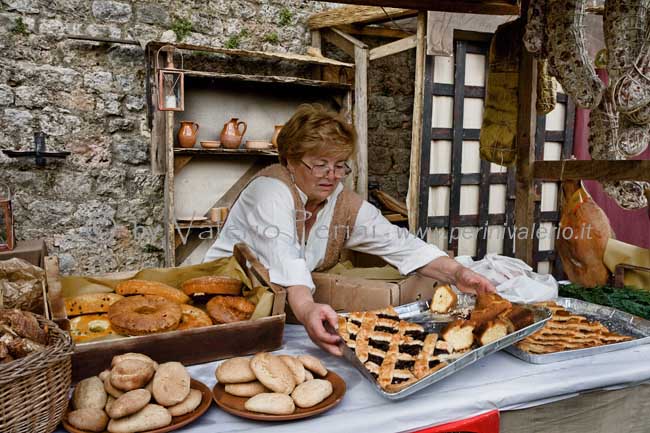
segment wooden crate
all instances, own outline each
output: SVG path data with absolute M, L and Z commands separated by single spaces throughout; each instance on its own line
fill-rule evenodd
M 220 359 L 263 351 L 275 350 L 281 346 L 285 320 L 284 310 L 286 297 L 286 290 L 269 282 L 268 273 L 246 245 L 240 244 L 235 246 L 234 256 L 252 281 L 258 281 L 273 291 L 274 297 L 271 315 L 260 319 L 150 335 L 127 337 L 110 340 L 76 344 L 72 360 L 73 370 L 73 382 L 97 374 L 109 366 L 113 355 L 129 352 L 138 352 L 146 354 L 159 362 L 178 361 L 188 365 L 208 362 Z M 66 315 L 59 277 L 58 261 L 56 257 L 46 257 L 47 294 L 51 318 L 64 329 L 69 329 L 69 321 Z M 125 278 L 126 272 L 101 275 L 105 277 Z

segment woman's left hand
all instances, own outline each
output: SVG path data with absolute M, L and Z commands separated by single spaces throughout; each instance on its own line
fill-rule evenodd
M 476 294 L 488 292 L 496 292 L 496 289 L 492 283 L 487 279 L 466 267 L 462 266 L 456 270 L 454 275 L 455 279 L 454 283 L 459 290 L 466 293 Z

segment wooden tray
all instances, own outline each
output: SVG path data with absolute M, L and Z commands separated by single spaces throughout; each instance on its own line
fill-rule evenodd
M 333 393 L 326 399 L 317 405 L 310 408 L 296 408 L 293 414 L 287 415 L 274 415 L 252 412 L 245 409 L 244 405 L 248 398 L 235 396 L 225 392 L 225 385 L 218 383 L 213 387 L 213 398 L 217 405 L 225 411 L 233 415 L 249 419 L 263 421 L 287 421 L 305 418 L 317 415 L 326 411 L 337 405 L 342 400 L 346 390 L 346 386 L 345 382 L 340 376 L 330 370 L 324 379 L 331 381 L 333 388 Z
M 160 363 L 171 361 L 177 361 L 187 365 L 198 364 L 231 357 L 278 349 L 281 345 L 285 321 L 284 313 L 286 294 L 285 289 L 270 282 L 268 272 L 245 244 L 241 243 L 235 246 L 233 255 L 254 283 L 270 287 L 274 294 L 273 306 L 270 316 L 259 319 L 141 336 L 137 336 L 76 344 L 72 359 L 72 378 L 73 384 L 84 378 L 99 374 L 111 361 L 115 355 L 130 352 L 143 353 Z M 48 300 L 52 318 L 62 329 L 69 330 L 69 321 L 66 315 L 56 257 L 46 257 L 46 272 Z M 123 272 L 101 276 L 105 277 L 128 278 L 129 274 Z
M 142 433 L 163 433 L 172 431 L 180 428 L 194 421 L 204 414 L 210 407 L 212 399 L 212 394 L 207 386 L 201 382 L 191 378 L 190 388 L 200 390 L 202 394 L 202 399 L 200 405 L 193 411 L 185 415 L 174 417 L 172 417 L 172 423 L 168 426 L 157 429 L 147 431 Z M 90 433 L 90 432 L 78 429 L 68 423 L 67 421 L 68 409 L 62 421 L 63 426 L 69 433 Z

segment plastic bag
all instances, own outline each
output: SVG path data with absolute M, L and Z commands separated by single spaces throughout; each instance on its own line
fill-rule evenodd
M 43 312 L 43 282 L 45 278 L 45 272 L 39 267 L 33 265 L 25 260 L 17 258 L 0 261 L 0 306 L 7 308 L 17 308 L 25 311 L 38 312 Z
M 500 295 L 512 302 L 529 303 L 544 301 L 558 297 L 558 283 L 552 275 L 544 275 L 534 272 L 531 267 L 521 260 L 515 258 L 493 254 L 487 254 L 482 260 L 474 261 L 468 256 L 458 256 L 456 260 L 491 281 L 496 287 Z

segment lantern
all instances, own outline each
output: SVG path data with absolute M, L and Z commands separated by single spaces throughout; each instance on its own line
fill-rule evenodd
M 184 111 L 184 74 L 182 70 L 182 54 L 181 57 L 181 69 L 176 69 L 174 65 L 174 54 L 175 48 L 169 45 L 165 45 L 158 50 L 156 57 L 156 68 L 158 72 L 158 109 L 161 111 Z M 160 68 L 160 56 L 164 56 L 163 62 L 165 66 Z
M 11 204 L 11 192 L 8 186 L 2 185 L 0 183 L 0 251 L 13 250 L 14 246 L 14 231 L 13 216 Z

